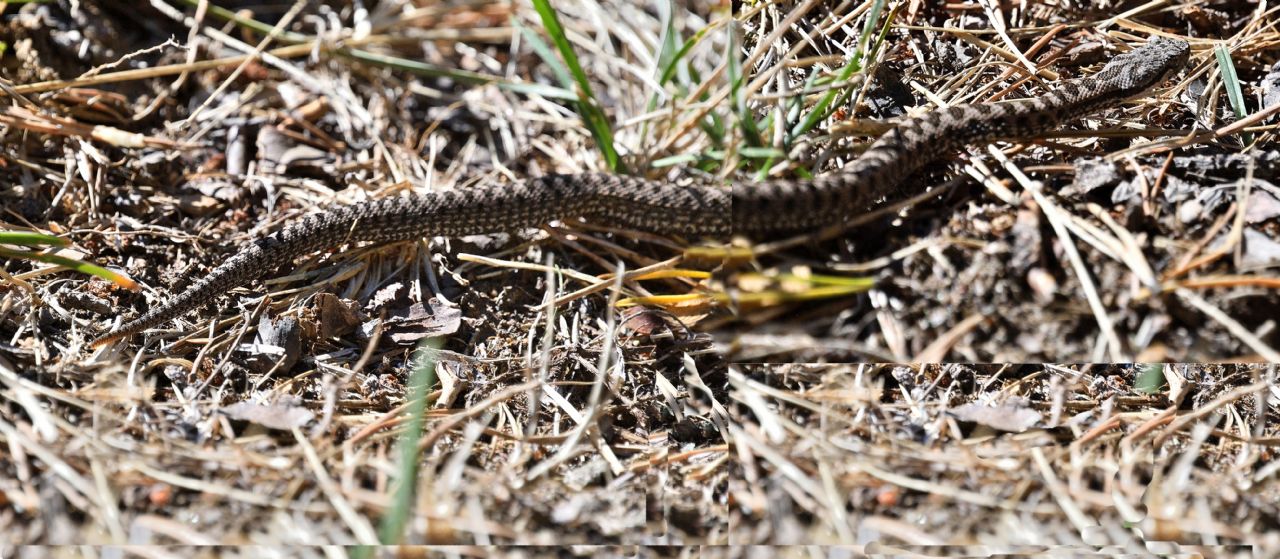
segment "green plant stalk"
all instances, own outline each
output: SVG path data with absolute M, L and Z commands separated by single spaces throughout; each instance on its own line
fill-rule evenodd
M 21 251 L 0 247 L 0 257 L 5 258 L 31 260 L 61 266 L 80 273 L 96 276 L 130 290 L 137 290 L 136 282 L 124 274 L 86 262 L 43 252 Z
M 1247 115 L 1247 108 L 1245 107 L 1242 90 L 1230 52 L 1222 43 L 1215 45 L 1214 52 L 1220 71 L 1229 102 L 1237 119 L 1244 119 Z M 1241 134 L 1242 140 L 1246 145 L 1252 143 L 1252 134 L 1246 132 Z
M 612 133 L 607 120 L 596 101 L 589 82 L 558 18 L 548 0 L 531 0 L 540 17 L 546 31 L 559 51 L 561 56 L 573 79 L 572 83 L 561 83 L 564 88 L 569 89 L 576 85 L 578 113 L 593 135 L 610 171 L 615 172 L 622 171 L 620 158 L 615 148 Z
M 66 247 L 70 245 L 70 241 L 60 237 L 44 234 L 31 232 L 9 231 L 0 231 L 0 244 L 35 247 L 38 246 L 47 246 Z
M 437 380 L 435 354 L 443 344 L 441 338 L 426 338 L 419 345 L 416 352 L 416 364 L 410 376 L 408 390 L 408 419 L 397 441 L 399 460 L 399 473 L 396 487 L 392 495 L 393 501 L 387 515 L 383 517 L 380 528 L 380 540 L 385 545 L 394 545 L 402 542 L 405 528 L 413 512 L 420 464 L 418 445 L 422 435 L 430 390 Z

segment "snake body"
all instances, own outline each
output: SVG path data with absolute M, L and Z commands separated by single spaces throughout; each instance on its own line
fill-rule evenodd
M 954 105 L 908 120 L 881 136 L 861 156 L 839 172 L 807 180 L 781 180 L 734 186 L 732 208 L 734 233 L 754 238 L 821 227 L 844 221 L 884 199 L 893 199 L 912 194 L 902 190 L 905 180 L 926 163 L 969 144 L 984 143 L 1000 138 L 1023 138 L 1049 132 L 1064 122 L 1106 108 L 1141 94 L 1161 82 L 1186 64 L 1191 50 L 1187 42 L 1157 37 L 1143 46 L 1112 58 L 1100 72 L 1091 76 L 1059 82 L 1053 91 L 1039 97 L 996 103 Z
M 881 201 L 904 195 L 903 181 L 927 162 L 967 144 L 1034 135 L 1050 131 L 1063 122 L 1111 106 L 1150 89 L 1186 64 L 1190 49 L 1186 42 L 1156 37 L 1143 46 L 1113 58 L 1094 76 L 1061 82 L 1054 91 L 1040 97 L 1000 103 L 957 105 L 904 121 L 871 144 L 866 152 L 841 171 L 809 180 L 774 180 L 725 186 L 704 184 L 682 186 L 635 177 L 597 173 L 548 175 L 509 185 L 438 191 L 414 196 L 382 199 L 336 208 L 303 217 L 281 230 L 254 241 L 185 290 L 91 343 L 96 347 L 127 337 L 209 304 L 224 293 L 302 255 L 350 242 L 390 242 L 437 236 L 461 236 L 517 230 L 577 217 L 655 233 L 724 239 L 736 234 L 757 239 L 839 223 L 872 208 Z

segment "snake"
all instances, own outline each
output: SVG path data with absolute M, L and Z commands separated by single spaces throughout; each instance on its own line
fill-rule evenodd
M 89 342 L 96 348 L 126 338 L 214 302 L 225 293 L 303 255 L 353 242 L 384 243 L 434 237 L 453 237 L 515 231 L 578 218 L 663 235 L 720 240 L 739 236 L 756 241 L 828 226 L 852 219 L 886 202 L 911 194 L 907 179 L 927 163 L 970 144 L 987 143 L 1002 138 L 1026 138 L 1051 131 L 1063 123 L 1140 96 L 1187 65 L 1191 49 L 1186 41 L 1156 36 L 1141 46 L 1113 57 L 1094 75 L 1060 81 L 1052 91 L 1037 97 L 991 103 L 958 104 L 906 119 L 871 143 L 867 150 L 839 171 L 809 179 L 775 179 L 760 181 L 697 182 L 689 184 L 607 173 L 550 174 L 505 184 L 493 184 L 377 199 L 333 208 L 305 216 L 276 231 L 245 244 L 237 253 L 179 293 L 160 302 L 136 318 Z

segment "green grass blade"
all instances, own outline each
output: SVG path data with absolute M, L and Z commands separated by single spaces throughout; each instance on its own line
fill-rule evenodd
M 752 111 L 748 105 L 745 92 L 746 78 L 742 66 L 741 52 L 738 48 L 739 38 L 735 27 L 728 27 L 729 38 L 726 45 L 726 73 L 729 80 L 733 109 L 737 115 L 738 124 L 743 137 L 743 142 L 747 148 L 760 148 L 766 145 Z
M 678 37 L 678 31 L 675 25 L 674 8 L 672 1 L 669 0 L 657 3 L 663 17 L 661 37 L 656 59 L 658 71 L 658 83 L 665 86 L 665 78 L 669 77 L 667 72 L 677 67 L 677 63 L 680 59 L 682 49 L 677 49 Z M 686 42 L 685 47 L 690 44 Z
M 69 240 L 56 236 L 32 232 L 2 231 L 0 234 L 0 244 L 19 246 L 48 246 L 65 247 L 70 245 Z
M 1223 43 L 1218 43 L 1214 48 L 1215 55 L 1229 102 L 1237 119 L 1244 119 L 1247 115 L 1247 109 L 1245 105 L 1242 90 L 1230 52 Z M 1242 139 L 1245 144 L 1252 144 L 1252 133 L 1242 133 Z
M 863 66 L 862 62 L 865 57 L 869 47 L 870 38 L 885 4 L 885 0 L 876 0 L 870 10 L 859 38 L 858 47 L 849 63 L 838 71 L 834 81 L 838 83 L 846 82 L 857 72 L 862 70 Z M 806 115 L 802 121 L 792 128 L 789 135 L 793 138 L 802 136 L 830 115 L 832 107 L 845 100 L 852 94 L 853 87 L 847 87 L 836 90 L 831 90 L 825 93 Z M 885 29 L 893 19 L 892 15 L 885 24 Z
M 673 15 L 674 7 L 671 1 L 659 4 L 666 10 L 662 13 L 665 17 L 662 23 L 662 33 L 656 59 L 656 68 L 655 83 L 664 88 L 669 84 L 676 85 L 676 95 L 684 95 L 688 92 L 687 83 L 697 83 L 696 78 L 690 79 L 693 72 L 685 63 L 685 59 L 690 51 L 705 35 L 706 28 L 697 31 L 693 37 L 682 42 Z M 646 111 L 654 111 L 662 99 L 662 92 L 653 92 L 646 105 Z M 642 124 L 641 137 L 648 137 L 651 122 L 647 121 Z M 675 79 L 679 70 L 684 70 L 679 81 Z M 706 126 L 704 121 L 701 125 Z
M 553 49 L 535 31 L 524 25 L 519 20 L 512 18 L 511 23 L 523 36 L 538 57 L 544 61 L 556 77 L 563 89 L 572 90 L 574 81 L 568 68 L 554 53 Z M 578 100 L 575 95 L 572 100 Z
M 52 253 L 14 250 L 0 247 L 0 257 L 5 258 L 31 260 L 61 266 L 77 272 L 95 276 L 111 282 L 123 288 L 136 291 L 138 287 L 137 283 L 125 274 L 98 266 L 90 263 L 61 256 Z
M 548 0 L 531 0 L 547 33 L 559 52 L 569 73 L 573 78 L 571 82 L 562 84 L 566 89 L 575 86 L 578 94 L 577 111 L 595 139 L 610 171 L 617 172 L 621 171 L 621 161 L 618 155 L 608 121 L 595 98 L 589 82 L 569 41 L 565 32 Z M 544 56 L 544 60 L 550 64 L 551 58 Z
M 739 155 L 744 158 L 751 159 L 778 159 L 785 158 L 786 154 L 784 151 L 773 147 L 744 147 L 739 150 Z
M 657 82 L 664 85 L 671 82 L 682 67 L 684 61 L 690 51 L 707 36 L 708 28 L 698 29 L 692 37 L 684 41 L 679 48 L 673 52 L 669 52 L 669 48 L 674 47 L 676 32 L 673 24 L 668 23 L 668 35 L 665 39 L 659 55 L 659 71 Z
M 1134 387 L 1136 391 L 1148 394 L 1155 394 L 1167 383 L 1163 371 L 1163 366 L 1160 364 L 1140 364 L 1139 371 L 1134 383 Z
M 404 426 L 404 430 L 398 438 L 399 471 L 393 496 L 393 502 L 387 515 L 382 518 L 379 536 L 383 544 L 394 545 L 403 542 L 404 530 L 412 514 L 416 488 L 419 484 L 418 473 L 420 461 L 418 447 L 422 434 L 430 391 L 437 379 L 435 354 L 442 344 L 441 338 L 426 338 L 420 343 L 415 356 L 417 363 L 410 377 L 408 389 L 408 420 Z

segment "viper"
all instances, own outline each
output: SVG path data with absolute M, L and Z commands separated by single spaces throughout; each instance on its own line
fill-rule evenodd
M 869 211 L 885 201 L 912 195 L 907 179 L 924 164 L 968 144 L 984 143 L 1003 138 L 1025 138 L 1052 131 L 1063 123 L 1143 94 L 1184 67 L 1191 51 L 1185 41 L 1157 37 L 1142 46 L 1114 57 L 1095 75 L 1060 82 L 1043 96 L 1003 102 L 957 105 L 905 120 L 873 142 L 863 154 L 839 171 L 811 179 L 687 185 L 605 173 L 555 174 L 532 178 L 513 184 L 497 184 L 376 200 L 331 209 L 304 217 L 282 229 L 244 245 L 237 253 L 191 286 L 123 325 L 91 342 L 95 347 L 125 338 L 212 302 L 222 294 L 302 255 L 350 242 L 388 242 L 438 236 L 462 236 L 524 229 L 554 221 L 580 218 L 656 233 L 723 240 L 737 235 L 756 240 L 832 225 Z

